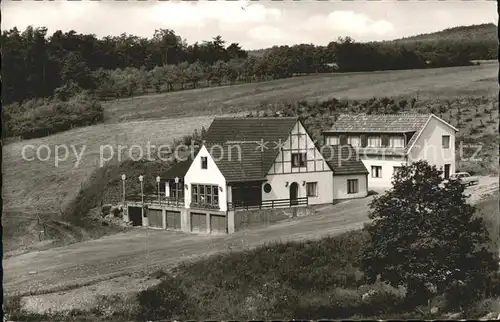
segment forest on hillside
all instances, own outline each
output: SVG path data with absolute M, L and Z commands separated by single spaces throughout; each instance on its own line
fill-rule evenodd
M 59 30 L 49 35 L 46 28 L 27 27 L 23 32 L 15 28 L 2 31 L 2 79 L 3 83 L 2 136 L 38 137 L 80 126 L 97 123 L 103 121 L 103 110 L 99 101 L 153 93 L 160 93 L 194 88 L 263 81 L 324 72 L 354 72 L 460 66 L 470 65 L 472 60 L 496 59 L 498 51 L 498 43 L 490 38 L 469 37 L 465 40 L 398 42 L 382 42 L 360 43 L 349 37 L 339 38 L 325 46 L 302 44 L 290 46 L 275 46 L 266 50 L 258 57 L 251 55 L 237 43 L 227 44 L 219 35 L 208 41 L 190 44 L 174 31 L 169 29 L 156 30 L 151 38 L 123 34 L 119 36 L 99 38 L 92 34 L 82 34 L 75 31 L 63 32 Z
M 63 96 L 79 89 L 95 92 L 101 98 L 108 98 L 135 95 L 137 86 L 158 92 L 202 86 L 208 86 L 284 78 L 296 75 L 331 71 L 331 63 L 336 63 L 339 72 L 387 70 L 468 65 L 471 60 L 496 59 L 499 45 L 494 37 L 483 37 L 486 29 L 491 29 L 489 25 L 453 28 L 451 34 L 464 36 L 449 37 L 451 30 L 424 36 L 430 41 L 421 41 L 423 36 L 417 36 L 415 41 L 387 42 L 359 43 L 348 37 L 336 39 L 325 46 L 302 44 L 291 46 L 275 46 L 269 49 L 260 57 L 251 56 L 237 43 L 228 44 L 219 36 L 201 43 L 189 44 L 172 30 L 166 29 L 156 30 L 151 38 L 147 38 L 124 34 L 116 37 L 109 36 L 100 39 L 91 34 L 80 34 L 74 31 L 64 32 L 59 30 L 48 36 L 46 28 L 29 27 L 23 31 L 15 29 L 2 31 L 2 48 L 4 93 L 4 104 L 42 97 L 49 97 L 59 92 Z M 446 41 L 431 41 L 443 34 Z M 480 37 L 473 37 L 474 32 Z

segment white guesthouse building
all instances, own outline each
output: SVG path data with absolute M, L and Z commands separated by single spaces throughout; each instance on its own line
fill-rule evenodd
M 360 161 L 356 160 L 354 152 L 345 147 L 343 152 L 339 146 L 317 147 L 298 118 L 286 117 L 278 118 L 216 118 L 208 129 L 204 138 L 205 142 L 194 158 L 177 165 L 186 171 L 170 171 L 163 176 L 167 177 L 167 195 L 171 188 L 173 175 L 181 178 L 185 189 L 184 194 L 185 207 L 189 208 L 202 203 L 209 203 L 223 212 L 232 206 L 265 203 L 274 200 L 287 200 L 293 205 L 307 197 L 309 205 L 331 203 L 335 200 L 340 199 L 363 197 L 367 195 L 367 170 Z M 213 199 L 213 195 L 206 192 L 215 186 L 218 190 L 217 199 Z
M 402 165 L 409 165 L 414 161 L 425 160 L 443 170 L 445 179 L 455 172 L 455 135 L 458 130 L 448 123 L 433 114 L 354 114 L 350 115 L 340 115 L 331 129 L 323 131 L 324 144 L 350 144 L 357 152 L 361 160 L 369 171 L 368 182 L 369 188 L 390 188 L 393 175 Z
M 327 204 L 339 199 L 367 197 L 368 171 L 361 161 L 356 159 L 355 152 L 350 146 L 326 146 L 320 148 L 315 144 L 300 120 L 293 117 L 277 117 L 275 118 L 215 118 L 204 137 L 204 143 L 192 158 L 178 163 L 160 176 L 165 183 L 165 198 L 169 199 L 182 200 L 182 205 L 176 204 L 178 209 L 148 210 L 147 215 L 149 223 L 143 225 L 155 225 L 160 228 L 173 227 L 184 231 L 219 232 L 233 232 L 235 219 L 238 215 L 237 209 L 274 208 L 308 205 Z M 141 218 L 137 216 L 136 223 L 141 225 Z

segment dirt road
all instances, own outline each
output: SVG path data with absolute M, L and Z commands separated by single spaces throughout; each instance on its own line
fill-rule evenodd
M 317 212 L 313 215 L 242 231 L 229 235 L 216 236 L 192 234 L 139 228 L 128 232 L 57 248 L 10 257 L 4 260 L 4 289 L 7 294 L 53 294 L 30 297 L 37 300 L 38 305 L 49 297 L 54 301 L 50 308 L 62 307 L 61 301 L 66 301 L 69 306 L 83 296 L 90 297 L 100 294 L 98 289 L 106 289 L 111 280 L 119 281 L 121 289 L 135 289 L 143 276 L 162 267 L 168 267 L 182 261 L 191 260 L 220 252 L 247 249 L 270 242 L 321 238 L 328 235 L 332 235 L 359 228 L 368 220 L 368 205 L 372 197 L 347 201 L 334 205 L 328 205 L 316 207 Z M 481 177 L 479 185 L 467 189 L 467 193 L 471 194 L 471 201 L 477 202 L 483 194 L 498 188 L 498 177 Z M 135 277 L 128 280 L 122 276 L 134 273 Z
M 317 214 L 271 225 L 238 232 L 234 234 L 218 236 L 196 235 L 186 233 L 154 230 L 139 228 L 133 231 L 109 236 L 103 238 L 37 252 L 11 257 L 4 261 L 4 289 L 6 293 L 41 292 L 76 284 L 85 284 L 119 275 L 137 271 L 151 271 L 160 266 L 174 264 L 180 261 L 227 250 L 236 250 L 248 248 L 267 242 L 316 238 L 360 227 L 367 219 L 367 205 L 371 197 L 318 208 Z

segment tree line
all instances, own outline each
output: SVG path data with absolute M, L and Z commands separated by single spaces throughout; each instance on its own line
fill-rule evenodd
M 22 33 L 16 28 L 2 31 L 2 49 L 4 89 L 3 102 L 7 104 L 34 98 L 56 96 L 63 100 L 82 90 L 90 91 L 101 99 L 210 86 L 284 78 L 299 75 L 334 71 L 343 72 L 407 69 L 468 65 L 472 59 L 493 59 L 497 56 L 498 48 L 497 44 L 488 40 L 471 39 L 461 42 L 449 40 L 445 41 L 385 42 L 359 43 L 348 37 L 336 39 L 325 46 L 306 44 L 290 46 L 275 46 L 267 50 L 259 57 L 249 55 L 238 43 L 226 44 L 222 37 L 216 36 L 212 40 L 189 44 L 171 29 L 156 30 L 151 38 L 147 38 L 124 34 L 114 37 L 108 36 L 100 39 L 91 34 L 79 34 L 74 31 L 64 32 L 59 30 L 48 36 L 46 28 L 27 27 Z

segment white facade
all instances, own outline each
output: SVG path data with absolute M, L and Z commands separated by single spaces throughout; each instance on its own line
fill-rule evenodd
M 456 129 L 444 121 L 434 115 L 430 115 L 428 120 L 421 130 L 416 132 L 417 137 L 411 145 L 407 146 L 405 152 L 403 143 L 408 139 L 401 134 L 392 134 L 388 135 L 388 141 L 389 147 L 382 147 L 378 153 L 369 153 L 371 145 L 375 148 L 380 148 L 381 139 L 379 138 L 385 133 L 367 133 L 367 148 L 358 147 L 359 157 L 369 172 L 368 177 L 368 189 L 377 188 L 387 188 L 391 186 L 393 175 L 397 168 L 404 165 L 408 165 L 415 161 L 424 160 L 442 170 L 448 169 L 449 174 L 456 172 L 455 157 L 455 137 Z M 357 143 L 361 134 L 350 134 L 346 133 L 347 138 L 347 142 Z M 337 142 L 340 134 L 325 136 L 325 142 Z M 396 155 L 390 154 L 390 150 L 397 151 Z M 387 149 L 386 153 L 380 152 Z M 443 136 L 448 137 L 443 140 Z
M 443 171 L 447 163 L 450 169 L 448 174 L 452 174 L 456 172 L 455 129 L 451 127 L 436 117 L 431 117 L 412 147 L 410 146 L 408 158 L 410 163 L 414 161 L 423 160 L 427 160 L 430 164 L 435 165 Z M 448 148 L 443 147 L 443 136 L 449 136 L 449 143 Z
M 268 194 L 262 189 L 262 200 L 285 199 L 290 199 L 290 189 L 293 188 L 292 183 L 297 183 L 297 198 L 307 197 L 307 183 L 315 184 L 316 194 L 308 196 L 308 204 L 318 204 L 331 203 L 333 200 L 333 173 L 328 165 L 301 123 L 297 122 L 291 132 L 290 136 L 283 144 L 283 148 L 278 154 L 266 177 L 269 181 L 265 182 L 271 185 L 271 190 Z M 301 154 L 306 153 L 306 159 L 302 166 L 294 167 L 292 158 L 294 154 Z
M 367 180 L 367 174 L 355 174 L 351 175 L 333 176 L 333 198 L 336 200 L 342 199 L 359 198 L 366 197 L 368 193 Z M 357 180 L 357 188 L 358 188 L 356 193 L 349 193 L 348 188 L 348 180 Z
M 388 157 L 390 156 L 380 157 L 374 156 L 369 158 L 363 156 L 361 159 L 363 163 L 369 172 L 368 177 L 368 185 L 369 189 L 374 188 L 385 188 L 391 186 L 391 183 L 393 176 L 395 170 L 394 167 L 400 167 L 407 164 L 404 157 Z M 376 171 L 373 167 L 381 167 L 380 175 L 378 178 L 376 175 Z
M 218 185 L 218 187 L 222 187 L 222 191 L 219 189 L 218 195 L 220 211 L 227 211 L 227 187 L 225 179 L 211 156 L 205 146 L 203 146 L 194 159 L 184 178 L 184 184 L 187 185 L 187 190 L 185 187 L 185 207 L 189 208 L 191 203 L 192 191 L 192 184 Z M 207 157 L 207 169 L 202 169 L 201 162 L 202 157 Z
M 271 184 L 271 191 L 267 194 L 262 188 L 262 200 L 289 199 L 290 197 L 290 188 L 292 187 L 292 183 L 297 183 L 298 187 L 298 193 L 297 197 L 301 198 L 307 196 L 307 183 L 317 182 L 317 196 L 309 196 L 308 203 L 312 205 L 330 203 L 333 201 L 333 178 L 332 171 L 329 172 L 319 172 L 284 174 L 272 175 L 268 175 L 266 183 Z

